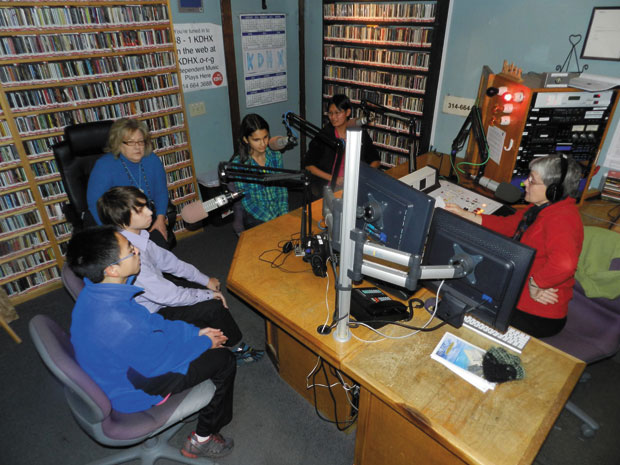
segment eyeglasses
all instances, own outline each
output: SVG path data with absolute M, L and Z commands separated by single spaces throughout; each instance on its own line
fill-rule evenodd
M 544 185 L 544 183 L 542 182 L 536 182 L 531 174 L 526 179 L 526 181 L 528 181 L 530 185 Z
M 345 110 L 338 110 L 340 111 L 330 112 L 327 113 L 329 117 L 334 117 L 339 115 L 343 113 L 344 113 Z
M 123 143 L 124 144 L 130 147 L 139 146 L 145 146 L 146 141 L 145 140 L 135 141 L 129 140 L 131 141 L 122 141 Z
M 127 259 L 131 258 L 137 254 L 137 249 L 132 245 L 130 245 L 129 248 L 130 253 L 124 257 L 123 257 L 116 261 L 109 264 L 108 266 L 116 265 Z

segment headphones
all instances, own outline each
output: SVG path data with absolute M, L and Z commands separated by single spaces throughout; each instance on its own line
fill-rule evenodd
M 546 192 L 546 196 L 550 203 L 554 203 L 560 200 L 564 197 L 564 190 L 563 183 L 566 177 L 568 169 L 568 157 L 564 154 L 560 154 L 561 168 L 561 173 L 559 181 L 551 184 L 547 187 Z

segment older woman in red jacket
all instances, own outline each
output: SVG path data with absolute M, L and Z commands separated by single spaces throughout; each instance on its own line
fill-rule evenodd
M 522 292 L 511 322 L 513 326 L 535 337 L 546 337 L 559 333 L 565 324 L 569 301 L 572 297 L 575 273 L 583 241 L 583 227 L 575 200 L 581 175 L 581 169 L 575 161 L 565 156 L 552 156 L 534 159 L 530 164 L 530 175 L 525 181 L 525 200 L 532 205 L 508 217 L 475 214 L 464 210 L 453 204 L 446 204 L 447 210 L 535 248 L 537 252 L 525 287 Z

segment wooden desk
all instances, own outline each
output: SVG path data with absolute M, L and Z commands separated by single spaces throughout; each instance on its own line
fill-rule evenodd
M 424 464 L 528 464 L 532 462 L 584 369 L 584 363 L 535 339 L 530 340 L 521 356 L 526 375 L 525 380 L 500 384 L 492 391 L 483 393 L 438 363 L 431 360 L 429 355 L 447 330 L 485 349 L 492 345 L 491 341 L 470 331 L 446 326 L 434 332 L 414 335 L 406 339 L 388 340 L 367 345 L 350 356 L 345 363 L 345 371 L 362 385 L 358 434 L 365 440 L 356 442 L 356 464 L 411 464 L 411 457 Z M 389 335 L 408 334 L 407 330 L 400 328 L 389 328 Z M 428 317 L 421 314 L 414 320 L 420 324 Z
M 319 355 L 336 369 L 343 371 L 342 361 L 352 352 L 359 349 L 361 343 L 352 339 L 347 345 L 336 342 L 331 335 L 320 335 L 315 329 L 320 325 L 331 322 L 335 299 L 334 276 L 329 269 L 329 289 L 327 279 L 314 276 L 310 265 L 291 252 L 283 266 L 289 273 L 273 267 L 268 263 L 260 261 L 259 257 L 263 252 L 280 246 L 296 233 L 298 238 L 301 221 L 301 209 L 242 233 L 235 252 L 227 280 L 227 288 L 239 296 L 267 318 L 266 327 L 267 352 L 282 376 L 298 393 L 313 403 L 313 390 L 307 389 L 306 376 L 312 371 Z M 327 390 L 319 389 L 317 403 L 319 410 L 330 419 L 334 420 L 332 401 Z M 341 389 L 336 391 L 339 408 L 337 417 L 340 421 L 350 417 L 350 407 Z M 313 203 L 313 216 L 320 217 L 322 200 Z M 265 259 L 274 259 L 279 253 L 275 250 L 265 254 Z M 331 376 L 327 379 L 330 384 L 337 381 Z M 326 309 L 326 293 L 330 308 Z M 320 384 L 326 384 L 325 379 L 321 378 Z
M 291 256 L 285 263 L 286 269 L 303 273 L 285 273 L 257 259 L 263 251 L 273 248 L 299 230 L 300 212 L 296 211 L 243 233 L 240 238 L 227 281 L 228 289 L 240 296 L 269 320 L 266 327 L 268 344 L 278 365 L 281 376 L 310 401 L 305 378 L 319 355 L 361 385 L 360 412 L 356 442 L 355 465 L 411 464 L 413 458 L 422 464 L 524 464 L 531 463 L 582 372 L 585 364 L 537 340 L 530 341 L 521 356 L 527 379 L 503 384 L 484 394 L 428 356 L 446 330 L 414 335 L 406 339 L 385 341 L 369 344 L 353 338 L 345 343 L 336 342 L 331 335 L 319 335 L 315 329 L 329 317 L 324 304 L 327 280 L 315 277 L 301 258 Z M 449 327 L 449 331 L 483 348 L 491 346 L 489 341 L 469 331 Z M 328 298 L 330 319 L 335 299 L 332 274 L 329 283 Z M 354 333 L 363 339 L 378 339 L 375 334 L 361 327 Z M 394 336 L 406 332 L 403 328 L 390 327 L 385 330 Z M 414 321 L 420 323 L 426 315 L 419 314 Z M 320 212 L 316 202 L 313 211 Z

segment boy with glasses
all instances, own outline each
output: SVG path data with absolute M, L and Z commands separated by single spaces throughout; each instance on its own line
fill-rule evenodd
M 264 351 L 254 349 L 242 340 L 242 333 L 228 309 L 225 298 L 220 289 L 220 281 L 216 278 L 207 276 L 192 265 L 179 259 L 172 253 L 158 246 L 150 240 L 147 230 L 152 213 L 147 204 L 147 198 L 141 191 L 132 186 L 121 186 L 111 188 L 100 197 L 97 203 L 98 213 L 102 222 L 119 228 L 121 234 L 140 250 L 142 257 L 142 267 L 135 283 L 144 289 L 144 293 L 136 297 L 137 302 L 144 306 L 152 313 L 156 312 L 168 320 L 181 320 L 199 327 L 209 326 L 221 329 L 228 339 L 225 345 L 233 351 L 239 365 L 257 361 L 262 358 Z M 199 289 L 179 286 L 164 277 L 163 272 L 199 285 Z
M 200 410 L 196 432 L 192 434 L 181 451 L 184 455 L 192 457 L 202 456 L 221 457 L 232 452 L 233 440 L 224 438 L 218 431 L 232 420 L 233 391 L 236 367 L 233 355 L 221 346 L 228 340 L 221 330 L 208 327 L 198 327 L 179 321 L 169 321 L 141 306 L 134 297 L 143 290 L 133 284 L 134 277 L 140 270 L 140 252 L 111 226 L 85 229 L 75 234 L 68 244 L 66 259 L 72 270 L 85 281 L 85 286 L 78 297 L 72 313 L 71 340 L 79 364 L 107 395 L 114 409 L 123 413 L 141 412 L 166 401 L 167 397 L 210 379 L 217 388 L 210 403 Z

